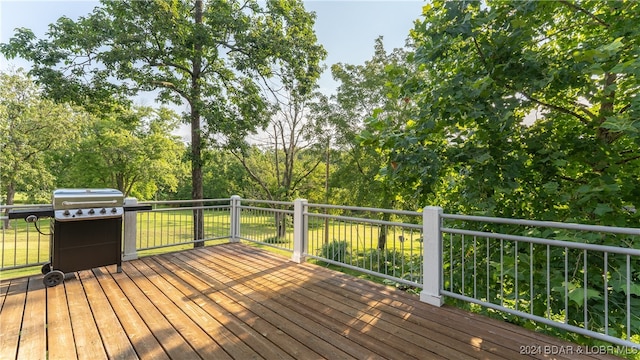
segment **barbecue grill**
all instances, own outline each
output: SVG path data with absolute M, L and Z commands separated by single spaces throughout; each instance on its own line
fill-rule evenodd
M 50 234 L 50 263 L 45 264 L 42 268 L 44 284 L 49 287 L 57 285 L 63 281 L 66 273 L 95 268 L 103 266 L 116 265 L 116 271 L 121 272 L 122 225 L 124 211 L 149 210 L 151 206 L 141 205 L 128 207 L 124 205 L 124 196 L 119 190 L 111 189 L 59 189 L 52 192 L 52 206 L 35 209 L 15 211 L 9 214 L 9 218 L 22 218 L 29 222 L 35 222 L 42 217 L 51 217 Z

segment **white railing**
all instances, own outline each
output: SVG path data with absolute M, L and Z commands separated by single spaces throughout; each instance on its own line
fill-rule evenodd
M 640 348 L 640 235 L 640 229 L 569 224 L 564 223 L 443 214 L 441 227 L 443 266 L 441 295 L 515 315 L 521 323 L 525 319 L 624 346 Z
M 124 245 L 125 261 L 139 256 L 133 252 L 148 254 L 156 253 L 162 249 L 179 246 L 185 248 L 196 243 L 204 243 L 204 245 L 210 245 L 222 242 L 227 242 L 230 237 L 230 211 L 231 207 L 229 199 L 208 199 L 199 201 L 186 200 L 172 201 L 155 201 L 143 202 L 147 205 L 152 205 L 152 211 L 125 212 L 124 227 Z M 198 223 L 194 218 L 196 211 L 201 213 L 203 219 L 202 224 L 203 229 L 199 232 Z M 128 198 L 127 204 L 137 203 L 136 199 Z M 195 236 L 202 233 L 203 236 Z
M 37 223 L 14 220 L 9 220 L 7 215 L 8 211 L 15 209 L 19 210 L 44 206 L 41 204 L 30 204 L 28 205 L 0 205 L 0 229 L 2 241 L 0 245 L 0 271 L 4 271 L 45 264 L 49 261 L 49 242 L 50 244 L 49 234 L 50 230 L 49 219 L 43 219 Z
M 305 240 L 304 247 L 304 256 L 327 263 L 359 271 L 386 279 L 390 283 L 403 288 L 423 288 L 423 244 L 421 218 L 421 213 L 408 211 L 303 203 L 304 229 Z
M 281 250 L 288 252 L 293 252 L 293 221 L 294 213 L 293 208 L 294 204 L 291 202 L 256 200 L 241 199 L 238 197 L 233 197 L 231 201 L 235 203 L 237 221 L 235 221 L 235 232 L 232 237 L 234 242 L 242 240 Z
M 391 284 L 418 292 L 422 301 L 439 306 L 446 300 L 467 307 L 479 307 L 501 311 L 517 323 L 532 321 L 637 350 L 640 345 L 640 229 L 444 214 L 440 207 L 425 207 L 422 212 L 316 204 L 301 199 L 291 202 L 251 200 L 234 196 L 228 199 L 143 202 L 153 206 L 152 210 L 124 214 L 123 259 L 128 260 L 173 248 L 188 248 L 200 243 L 205 245 L 244 241 L 290 253 L 292 261 L 303 262 L 308 258 L 381 277 Z M 33 224 L 12 220 L 10 229 L 3 229 L 0 271 L 41 264 L 48 261 L 49 237 L 38 234 Z M 195 211 L 203 212 L 204 236 L 196 240 L 193 217 Z M 48 220 L 42 219 L 39 226 L 48 232 Z

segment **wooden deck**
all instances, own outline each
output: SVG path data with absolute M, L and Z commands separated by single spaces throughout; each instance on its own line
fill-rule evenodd
M 0 359 L 251 359 L 417 359 L 512 359 L 524 357 L 522 350 L 541 351 L 537 358 L 590 358 L 576 355 L 577 346 L 509 324 L 449 307 L 436 308 L 400 291 L 309 264 L 295 264 L 287 259 L 246 245 L 230 244 L 144 258 L 124 263 L 122 273 L 115 273 L 115 266 L 79 272 L 56 287 L 44 288 L 40 276 L 3 281 L 0 286 Z M 552 349 L 575 352 L 564 356 L 544 354 L 544 346 L 556 346 Z

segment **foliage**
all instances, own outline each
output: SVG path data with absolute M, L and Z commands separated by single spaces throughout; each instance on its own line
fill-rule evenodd
M 14 72 L 0 72 L 0 132 L 2 136 L 0 140 L 0 185 L 0 195 L 7 204 L 12 204 L 17 191 L 27 191 L 32 201 L 43 196 L 47 199 L 55 182 L 55 177 L 49 166 L 49 158 L 57 152 L 63 152 L 78 139 L 80 126 L 88 120 L 88 115 L 81 110 L 66 104 L 56 104 L 42 97 L 39 87 L 20 69 Z
M 321 192 L 324 168 L 318 166 L 323 158 L 315 151 L 294 146 L 290 147 L 289 151 L 277 150 L 273 148 L 264 148 L 252 145 L 233 155 L 237 163 L 241 164 L 246 172 L 246 181 L 238 194 L 248 198 L 256 198 L 273 200 L 290 201 L 297 197 L 304 197 L 311 201 L 321 201 L 323 197 Z
M 407 59 L 416 69 L 408 73 L 405 66 L 390 66 L 385 69 L 392 78 L 386 85 L 390 97 L 408 100 L 410 115 L 400 119 L 375 113 L 361 135 L 366 144 L 379 147 L 398 167 L 392 172 L 387 171 L 399 193 L 408 192 L 421 204 L 439 204 L 446 212 L 632 227 L 640 227 L 640 120 L 640 80 L 640 30 L 636 25 L 640 18 L 640 3 L 628 1 L 603 2 L 589 1 L 450 2 L 436 1 L 424 7 L 424 19 L 417 22 L 411 33 L 416 51 L 407 55 Z M 638 282 L 637 260 L 631 262 L 632 279 L 625 279 L 626 260 L 622 257 L 610 256 L 607 269 L 601 258 L 590 259 L 585 266 L 580 252 L 553 247 L 548 254 L 541 248 L 531 254 L 510 244 L 489 247 L 482 243 L 472 249 L 458 241 L 452 247 L 452 254 L 482 254 L 485 262 L 480 265 L 479 284 L 470 279 L 464 282 L 447 281 L 447 285 L 469 294 L 473 284 L 487 289 L 486 300 L 526 307 L 531 304 L 517 304 L 514 299 L 524 299 L 529 284 L 537 291 L 545 288 L 547 256 L 551 259 L 551 317 L 566 316 L 569 323 L 578 325 L 584 321 L 582 307 L 585 302 L 595 309 L 604 308 L 604 291 L 608 291 L 610 332 L 615 335 L 640 331 L 640 318 L 632 317 L 630 330 L 626 328 L 626 317 L 620 306 L 632 290 L 618 285 L 625 281 Z M 559 232 L 545 233 L 543 237 L 617 246 L 639 247 L 638 239 Z M 516 272 L 514 258 L 503 263 L 498 249 L 517 254 L 522 267 L 533 266 L 534 285 L 523 280 L 517 292 L 514 286 L 526 268 Z M 463 279 L 462 274 L 471 274 L 473 261 L 460 262 L 459 255 L 445 260 L 446 271 L 456 275 L 452 279 Z M 544 315 L 547 308 L 539 292 L 534 302 L 535 313 Z M 603 319 L 590 313 L 589 326 L 594 329 L 604 328 Z M 607 274 L 612 282 L 605 290 L 600 276 L 583 277 L 584 267 L 588 274 Z M 491 232 L 513 231 L 501 225 L 483 225 L 480 229 Z M 563 279 L 565 259 L 570 259 L 572 277 Z M 510 278 L 496 278 L 497 266 L 503 266 Z M 632 313 L 639 311 L 634 294 L 631 298 Z M 568 314 L 563 303 L 565 290 L 569 295 Z
M 323 244 L 321 248 L 317 250 L 319 256 L 326 259 L 339 262 L 346 262 L 347 258 L 348 242 L 346 241 L 334 240 L 330 242 Z
M 320 74 L 319 62 L 324 53 L 313 32 L 313 15 L 306 12 L 301 1 L 268 0 L 262 7 L 257 0 L 242 1 L 210 0 L 158 0 L 136 1 L 102 0 L 92 13 L 76 21 L 63 17 L 50 26 L 49 40 L 37 40 L 31 30 L 21 28 L 0 50 L 8 58 L 21 56 L 34 63 L 33 74 L 46 86 L 47 94 L 56 99 L 69 99 L 85 105 L 98 103 L 99 112 L 117 99 L 143 91 L 156 91 L 159 102 L 185 105 L 188 109 L 183 118 L 191 125 L 191 149 L 190 154 L 192 187 L 191 198 L 203 199 L 202 150 L 207 147 L 207 142 L 226 141 L 234 143 L 266 122 L 266 102 L 260 91 L 259 80 L 271 78 L 275 72 L 284 67 L 299 84 L 300 93 L 307 92 Z M 202 238 L 202 213 L 196 213 L 198 224 L 196 238 Z
M 389 207 L 400 200 L 394 195 L 393 184 L 387 174 L 392 168 L 387 151 L 373 143 L 363 142 L 363 138 L 370 139 L 369 130 L 366 126 L 365 120 L 374 115 L 401 120 L 405 115 L 406 103 L 387 96 L 385 84 L 391 80 L 385 69 L 390 66 L 405 67 L 406 50 L 397 48 L 388 53 L 384 48 L 382 37 L 375 40 L 373 57 L 361 65 L 335 63 L 331 68 L 333 78 L 339 82 L 336 94 L 329 97 L 322 97 L 314 109 L 314 116 L 325 122 L 324 126 L 330 135 L 331 146 L 338 151 L 330 155 L 335 168 L 330 179 L 330 197 L 334 203 L 351 203 L 369 206 Z
M 130 110 L 124 110 L 111 114 L 103 114 L 102 118 L 94 120 L 83 129 L 83 136 L 77 143 L 74 150 L 65 156 L 57 159 L 59 185 L 66 183 L 70 186 L 81 183 L 83 187 L 112 187 L 120 190 L 127 196 L 134 196 L 140 199 L 152 199 L 157 192 L 176 192 L 179 179 L 185 175 L 186 169 L 182 161 L 186 149 L 172 133 L 179 123 L 177 115 L 167 108 L 154 109 L 143 107 L 138 107 Z
M 392 68 L 387 70 L 398 75 L 388 91 L 416 105 L 411 119 L 402 123 L 378 115 L 368 125 L 376 131 L 372 143 L 379 143 L 399 165 L 394 178 L 424 203 L 444 204 L 445 211 L 627 226 L 638 226 L 640 214 L 633 211 L 640 196 L 640 153 L 640 124 L 637 120 L 640 109 L 638 74 L 640 70 L 637 21 L 640 15 L 638 2 L 496 2 L 482 4 L 475 2 L 437 2 L 424 8 L 424 20 L 417 22 L 412 34 L 417 50 L 407 58 L 416 64 L 417 70 L 411 74 Z
M 259 187 L 261 198 L 279 201 L 291 200 L 310 179 L 323 160 L 321 156 L 309 156 L 309 153 L 321 152 L 326 146 L 327 140 L 316 120 L 308 115 L 310 104 L 318 96 L 316 83 L 309 78 L 302 78 L 296 74 L 296 67 L 282 62 L 273 73 L 273 78 L 263 87 L 263 93 L 269 104 L 269 124 L 263 127 L 258 145 L 249 146 L 249 139 L 232 143 L 229 150 L 244 166 L 252 182 Z M 259 156 L 264 162 L 259 166 L 250 159 L 251 154 Z M 324 60 L 327 52 L 319 48 L 314 56 Z M 305 36 L 315 37 L 310 33 Z
M 262 241 L 269 244 L 284 244 L 289 243 L 289 239 L 279 236 L 271 236 Z
M 357 258 L 356 262 L 366 269 L 395 277 L 404 278 L 404 275 L 410 273 L 419 273 L 420 265 L 423 259 L 418 255 L 411 256 L 401 251 L 393 249 L 368 249 L 357 254 Z
M 446 235 L 443 244 L 443 269 L 444 289 L 510 308 L 597 332 L 604 332 L 605 325 L 610 336 L 626 338 L 627 329 L 632 334 L 640 334 L 640 289 L 637 285 L 640 281 L 640 260 L 633 256 L 629 258 L 629 279 L 627 273 L 627 256 L 619 254 L 568 248 L 559 245 L 533 244 L 474 236 Z M 524 230 L 520 226 L 490 225 L 477 230 L 506 234 L 523 235 L 561 241 L 601 243 L 620 245 L 631 244 L 639 239 L 632 236 L 557 229 L 532 228 Z M 505 320 L 530 328 L 564 337 L 579 343 L 593 345 L 593 340 L 577 334 L 569 335 L 557 329 L 519 317 L 503 313 L 498 315 Z M 479 309 L 467 302 L 448 299 L 450 304 L 495 316 L 496 312 L 487 308 Z M 473 223 L 448 224 L 448 227 L 472 229 Z M 627 316 L 627 300 L 629 305 L 630 317 Z M 605 309 L 608 317 L 605 324 Z

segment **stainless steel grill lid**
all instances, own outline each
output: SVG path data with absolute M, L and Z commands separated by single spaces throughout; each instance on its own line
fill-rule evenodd
M 52 197 L 52 204 L 54 212 L 54 218 L 58 221 L 69 221 L 119 217 L 123 215 L 123 211 L 124 196 L 121 191 L 113 189 L 58 189 L 53 192 Z
M 106 189 L 58 189 L 53 192 L 52 197 L 53 210 L 68 209 L 73 209 L 95 207 L 122 207 L 124 202 L 124 195 L 120 190 L 104 188 Z

